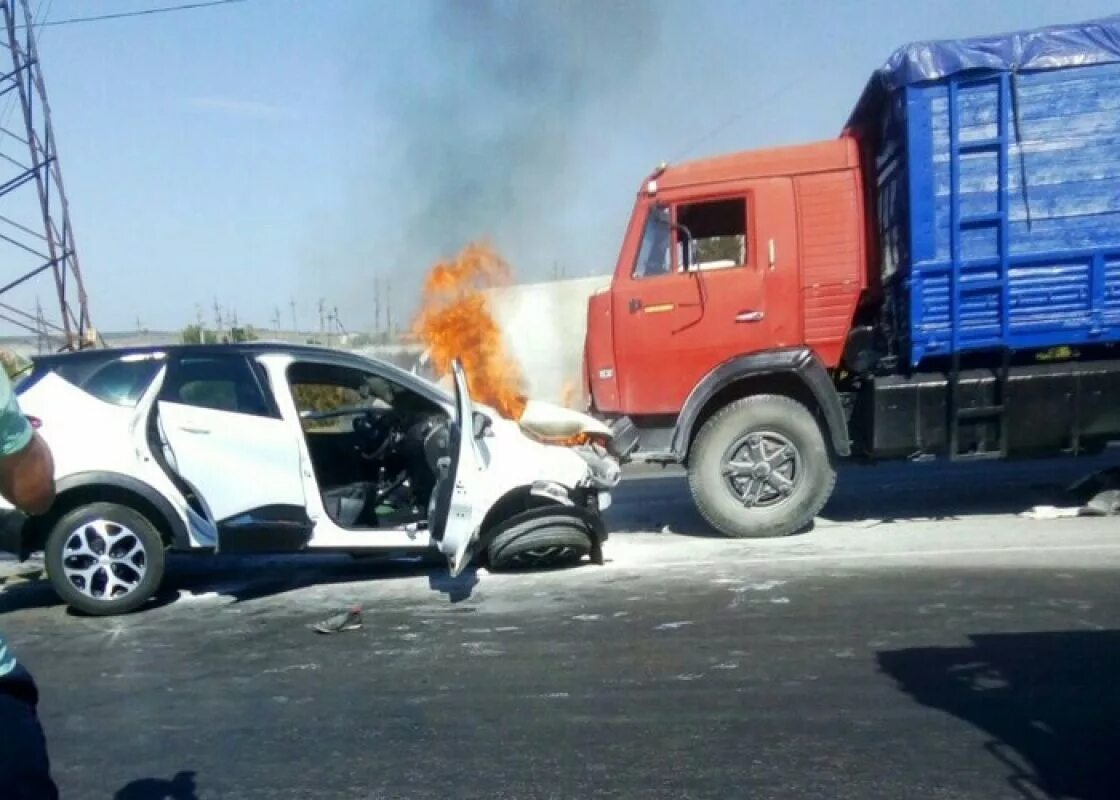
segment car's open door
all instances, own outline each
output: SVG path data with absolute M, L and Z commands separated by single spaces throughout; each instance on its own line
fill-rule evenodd
M 449 440 L 449 452 L 442 464 L 429 523 L 430 532 L 440 551 L 448 560 L 450 573 L 454 577 L 460 574 L 470 560 L 472 543 L 476 542 L 483 512 L 480 506 L 480 491 L 485 480 L 486 460 L 475 431 L 475 415 L 464 372 L 459 362 L 455 361 L 452 366 L 455 390 L 456 411 Z
M 307 514 L 301 471 L 298 424 L 284 419 L 269 406 L 262 384 L 247 360 L 241 355 L 200 355 L 181 358 L 171 365 L 157 404 L 157 422 L 166 468 L 199 499 L 216 526 L 218 550 L 225 553 L 286 552 L 301 550 L 309 541 L 313 525 Z

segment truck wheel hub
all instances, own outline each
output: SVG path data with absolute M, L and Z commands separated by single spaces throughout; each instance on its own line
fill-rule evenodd
M 801 478 L 802 470 L 799 453 L 792 441 L 782 434 L 772 431 L 749 433 L 736 440 L 725 452 L 721 470 L 727 487 L 742 504 L 750 508 L 771 506 L 782 502 L 792 495 Z

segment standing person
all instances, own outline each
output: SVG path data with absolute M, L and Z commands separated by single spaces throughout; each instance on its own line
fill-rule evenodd
M 30 673 L 20 664 L 0 633 L 0 798 L 7 800 L 57 800 L 58 793 L 51 776 L 45 739 L 37 715 L 38 691 Z M 20 411 L 15 393 L 5 371 L 0 368 L 0 494 L 19 510 L 29 514 L 42 514 L 50 508 L 55 494 L 53 460 L 49 449 Z

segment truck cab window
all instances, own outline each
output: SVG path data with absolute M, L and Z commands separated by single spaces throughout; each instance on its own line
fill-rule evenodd
M 633 274 L 635 278 L 645 278 L 668 274 L 671 270 L 670 247 L 671 235 L 669 207 L 658 205 L 651 208 L 647 218 Z
M 747 263 L 748 247 L 747 224 L 747 202 L 745 196 L 723 200 L 681 205 L 677 207 L 677 223 L 691 234 L 694 245 L 693 252 L 688 252 L 687 236 L 680 229 L 676 233 L 676 263 L 680 270 L 692 269 L 709 270 L 743 266 Z

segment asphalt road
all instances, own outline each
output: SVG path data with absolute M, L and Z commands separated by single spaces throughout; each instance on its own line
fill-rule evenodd
M 1114 798 L 1120 795 L 1120 682 L 1120 526 L 1116 519 L 1028 520 L 1015 515 L 1034 504 L 1053 502 L 1081 467 L 1060 463 L 949 470 L 938 468 L 850 473 L 815 531 L 782 541 L 739 542 L 713 537 L 689 509 L 680 477 L 641 475 L 619 489 L 605 566 L 513 577 L 471 573 L 451 582 L 439 567 L 407 561 L 380 563 L 330 557 L 243 562 L 177 561 L 161 605 L 121 619 L 90 619 L 67 614 L 40 583 L 6 583 L 0 596 L 0 625 L 43 686 L 43 717 L 65 798 L 518 798 Z M 351 602 L 364 606 L 365 627 L 335 636 L 316 636 L 306 625 Z

